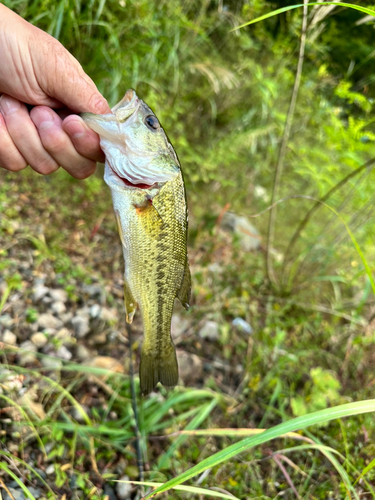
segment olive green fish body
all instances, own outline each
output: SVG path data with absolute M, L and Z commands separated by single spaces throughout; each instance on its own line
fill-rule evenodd
M 143 393 L 149 393 L 156 385 L 158 381 L 167 386 L 175 386 L 178 380 L 178 373 L 175 350 L 171 340 L 170 329 L 174 301 L 181 291 L 184 280 L 191 281 L 187 260 L 186 240 L 187 230 L 187 210 L 183 182 L 181 172 L 175 179 L 164 184 L 159 193 L 151 200 L 147 191 L 129 189 L 125 196 L 112 187 L 113 203 L 122 235 L 122 240 L 125 265 L 125 304 L 128 321 L 131 321 L 137 304 L 141 311 L 144 329 L 144 339 L 140 366 L 141 388 Z M 186 293 L 180 297 L 186 307 L 189 298 Z M 190 282 L 187 289 L 190 291 Z
M 138 305 L 142 315 L 144 330 L 140 367 L 140 380 L 141 390 L 145 395 L 152 391 L 159 381 L 170 388 L 178 382 L 178 365 L 170 331 L 175 297 L 188 309 L 190 293 L 190 275 L 187 253 L 187 231 L 188 215 L 183 178 L 177 157 L 157 119 L 150 108 L 131 90 L 126 93 L 124 99 L 112 109 L 114 115 L 100 115 L 84 114 L 83 119 L 101 136 L 101 145 L 106 154 L 105 180 L 111 189 L 112 197 L 122 244 L 125 263 L 124 290 L 127 321 L 131 322 Z

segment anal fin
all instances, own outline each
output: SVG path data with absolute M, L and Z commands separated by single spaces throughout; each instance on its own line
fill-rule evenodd
M 130 288 L 128 284 L 125 279 L 124 286 L 124 298 L 126 315 L 126 319 L 127 323 L 132 323 L 133 319 L 137 306 L 137 304 L 131 292 Z
M 176 296 L 179 300 L 185 309 L 189 309 L 189 304 L 191 292 L 191 276 L 190 272 L 188 259 L 186 257 L 186 260 L 183 278 L 181 285 L 178 291 L 177 292 Z

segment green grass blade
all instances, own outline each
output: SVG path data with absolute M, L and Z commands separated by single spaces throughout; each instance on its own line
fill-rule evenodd
M 297 5 L 292 5 L 275 10 L 254 19 L 234 28 L 229 31 L 234 31 L 255 23 L 294 9 L 299 8 L 304 6 L 304 4 L 295 4 Z M 334 5 L 351 8 L 375 17 L 375 11 L 371 9 L 358 5 L 346 3 L 332 2 L 312 2 L 307 5 L 309 6 L 322 5 L 320 6 Z
M 233 495 L 228 495 L 223 493 L 208 489 L 191 486 L 177 486 L 171 489 L 179 491 L 183 491 L 191 493 L 198 495 L 202 495 L 220 498 L 234 500 L 240 500 Z M 163 485 L 163 483 L 148 482 L 134 481 L 114 481 L 117 482 L 121 482 L 133 485 L 140 485 L 154 487 L 154 488 L 159 487 Z
M 267 430 L 258 435 L 244 439 L 205 459 L 198 464 L 173 479 L 168 481 L 154 491 L 145 496 L 144 500 L 151 498 L 162 492 L 166 491 L 201 473 L 205 470 L 215 466 L 233 457 L 242 452 L 276 438 L 289 432 L 293 432 L 317 424 L 321 424 L 339 418 L 362 414 L 375 411 L 375 399 L 372 399 L 338 406 L 322 410 L 290 420 Z

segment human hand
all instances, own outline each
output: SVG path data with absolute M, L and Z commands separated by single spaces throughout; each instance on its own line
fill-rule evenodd
M 96 161 L 104 161 L 104 156 L 100 149 L 98 135 L 84 124 L 83 120 L 71 112 L 80 112 L 109 113 L 110 109 L 105 99 L 101 96 L 92 80 L 86 75 L 76 59 L 56 40 L 46 33 L 30 24 L 0 3 L 0 94 L 4 93 L 0 98 L 0 166 L 12 171 L 18 171 L 29 165 L 36 171 L 42 174 L 50 174 L 61 166 L 76 178 L 86 178 L 95 171 Z M 25 104 L 34 105 L 30 112 Z

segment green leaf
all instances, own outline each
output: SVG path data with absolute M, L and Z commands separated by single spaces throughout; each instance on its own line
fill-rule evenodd
M 198 464 L 176 477 L 168 481 L 154 491 L 145 496 L 144 500 L 151 498 L 176 486 L 212 467 L 230 459 L 238 454 L 243 452 L 253 447 L 264 443 L 279 437 L 284 434 L 302 429 L 312 425 L 325 423 L 335 419 L 362 414 L 375 411 L 375 399 L 371 399 L 342 405 L 322 410 L 290 420 L 267 430 L 258 435 L 244 439 L 205 459 Z
M 297 5 L 292 5 L 277 9 L 266 14 L 258 17 L 241 25 L 234 28 L 229 31 L 234 31 L 242 28 L 251 24 L 253 24 L 268 18 L 278 15 L 287 11 L 302 7 L 305 5 L 303 4 L 295 4 Z M 346 3 L 330 2 L 312 2 L 308 4 L 308 6 L 323 5 L 321 6 L 334 5 L 351 8 L 375 17 L 375 11 L 365 7 L 353 4 Z

